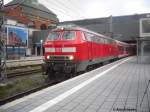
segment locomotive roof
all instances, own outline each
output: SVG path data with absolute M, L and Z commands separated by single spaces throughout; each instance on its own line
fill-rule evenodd
M 81 30 L 82 31 L 91 33 L 97 35 L 102 36 L 100 37 L 105 38 L 111 40 L 112 40 L 119 44 L 130 45 L 128 43 L 122 42 L 118 40 L 116 40 L 104 35 L 93 31 L 87 29 L 73 24 L 69 25 L 63 26 L 57 26 L 59 27 L 51 31 L 61 30 L 61 28 L 64 28 L 66 30 Z
M 115 40 L 107 36 L 103 35 L 99 33 L 97 33 L 93 31 L 89 30 L 85 28 L 81 27 L 74 25 L 76 26 L 70 26 L 68 27 L 64 26 L 60 26 L 57 28 L 51 31 L 61 30 L 61 28 L 64 28 L 66 30 L 81 30 L 82 31 L 91 33 L 97 35 L 101 36 L 102 38 L 106 38 L 111 40 Z

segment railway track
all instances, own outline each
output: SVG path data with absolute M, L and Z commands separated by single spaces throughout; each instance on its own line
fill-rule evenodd
M 19 93 L 10 97 L 8 97 L 4 99 L 0 100 L 0 105 L 3 105 L 14 100 L 22 97 L 30 94 L 36 92 L 40 90 L 48 87 L 56 84 L 62 81 L 51 80 L 51 81 L 48 82 L 50 83 L 47 83 L 41 86 L 34 88 L 30 89 L 30 90 Z
M 16 60 L 7 60 L 6 63 L 21 62 L 25 62 L 38 61 L 42 61 L 43 59 L 44 58 L 41 59 L 28 59 Z
M 20 76 L 31 75 L 37 73 L 42 73 L 42 65 L 40 64 L 36 65 L 30 65 L 22 67 L 21 65 L 21 67 L 17 67 L 9 68 L 6 70 L 7 78 L 12 78 Z
M 23 59 L 21 60 L 7 60 L 6 63 L 6 67 L 9 68 L 13 68 L 14 69 L 19 67 L 22 68 L 20 67 L 30 66 L 34 66 L 39 64 L 39 65 L 44 63 L 43 59 L 27 59 L 29 60 L 25 59 L 27 60 Z
M 40 90 L 56 84 L 68 79 L 70 78 L 58 77 L 60 78 L 56 77 L 51 79 L 46 78 L 45 83 L 41 85 L 38 85 L 40 86 L 33 88 L 35 87 L 28 89 L 30 90 L 22 91 L 24 92 L 19 92 L 19 93 L 12 96 L 8 97 L 5 98 L 0 100 L 0 105 L 3 105 L 14 100 L 22 97 L 28 95 L 37 91 L 41 91 Z M 15 78 L 19 76 L 21 76 L 21 77 L 25 75 L 32 75 L 37 73 L 38 72 L 42 72 L 40 68 L 39 71 L 37 68 L 36 70 L 32 70 L 24 72 L 20 72 L 19 74 L 19 71 L 16 75 L 15 72 L 12 74 L 13 73 L 9 74 L 8 78 Z
M 18 76 L 22 77 L 20 76 L 32 75 L 36 73 L 42 73 L 42 70 L 41 69 L 37 69 L 35 70 L 31 70 L 23 72 L 11 73 L 7 74 L 7 78 L 11 78 L 20 77 Z

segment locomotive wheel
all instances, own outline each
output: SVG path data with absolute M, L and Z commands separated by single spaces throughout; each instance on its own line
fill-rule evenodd
M 56 79 L 56 72 L 52 71 L 51 70 L 48 74 L 49 79 Z
M 93 68 L 93 66 L 89 65 L 88 67 L 87 65 L 86 71 L 88 72 L 92 70 Z
M 73 77 L 76 76 L 77 76 L 77 64 L 75 64 L 75 66 L 73 70 Z
M 54 79 L 55 77 L 55 71 L 51 70 L 53 69 L 47 68 L 46 71 L 46 76 L 47 74 L 49 79 Z

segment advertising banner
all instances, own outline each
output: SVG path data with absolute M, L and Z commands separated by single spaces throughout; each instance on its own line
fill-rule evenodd
M 7 26 L 7 45 L 12 46 L 29 47 L 28 46 L 28 29 L 26 28 L 17 27 L 11 26 Z
M 6 43 L 7 48 L 6 46 L 7 59 L 18 59 L 22 56 L 26 56 L 26 50 L 28 47 L 28 30 L 29 29 L 20 27 L 12 26 L 5 26 L 5 31 L 7 35 L 6 41 L 7 45 Z

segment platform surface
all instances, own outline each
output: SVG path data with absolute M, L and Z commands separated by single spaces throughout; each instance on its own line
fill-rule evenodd
M 4 105 L 0 107 L 0 112 L 150 112 L 150 103 L 149 105 L 150 97 L 150 87 L 146 90 L 147 85 L 150 78 L 150 64 L 137 64 L 136 57 L 128 57 L 104 66 L 92 71 L 71 79 L 51 87 L 44 89 L 40 91 L 24 97 Z M 146 94 L 144 95 L 145 90 Z
M 44 60 L 43 62 L 44 57 L 42 56 L 33 56 L 29 57 L 21 57 L 21 59 L 17 60 L 6 60 L 6 65 L 8 68 L 11 67 L 17 67 L 29 65 L 35 65 L 44 63 Z

